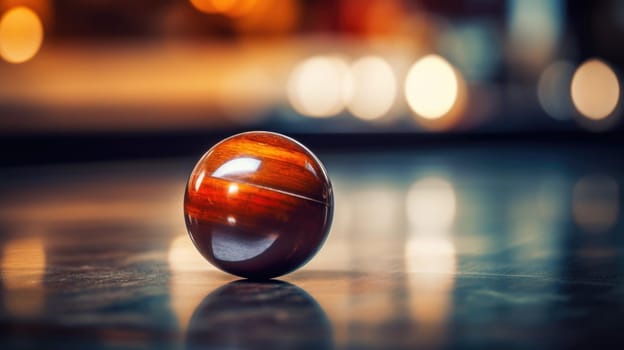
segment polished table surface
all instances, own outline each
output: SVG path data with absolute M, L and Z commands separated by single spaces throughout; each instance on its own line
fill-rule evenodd
M 117 348 L 195 349 L 456 348 L 568 348 L 576 345 L 624 348 L 624 223 L 622 205 L 624 162 L 620 148 L 540 144 L 536 145 L 506 145 L 330 152 L 319 153 L 333 181 L 336 201 L 334 223 L 329 238 L 317 256 L 304 267 L 275 281 L 260 283 L 241 280 L 213 268 L 198 255 L 186 233 L 182 212 L 182 192 L 195 159 L 172 159 L 4 167 L 0 173 L 0 348 L 102 349 Z

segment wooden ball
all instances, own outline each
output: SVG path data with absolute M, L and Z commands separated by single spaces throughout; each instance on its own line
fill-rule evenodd
M 291 138 L 273 132 L 246 132 L 228 138 L 215 145 L 197 163 L 187 183 L 184 202 L 185 220 L 190 237 L 201 254 L 215 266 L 229 273 L 251 279 L 267 279 L 279 276 L 293 271 L 305 263 L 316 253 L 327 237 L 333 214 L 333 196 L 331 184 L 324 167 L 310 150 Z

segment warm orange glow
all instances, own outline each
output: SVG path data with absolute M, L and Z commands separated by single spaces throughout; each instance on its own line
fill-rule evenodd
M 238 17 L 245 16 L 251 13 L 254 9 L 257 3 L 257 0 L 239 0 L 236 2 L 236 6 L 232 7 L 229 11 L 229 15 L 233 17 Z
M 67 45 L 47 50 L 44 64 L 30 64 L 28 70 L 12 68 L 8 65 L 0 66 L 0 75 L 4 81 L 9 81 L 13 84 L 0 84 L 0 99 L 22 101 L 49 106 L 129 106 L 156 109 L 157 113 L 144 113 L 134 114 L 132 120 L 110 116 L 106 118 L 77 118 L 73 120 L 70 114 L 57 115 L 53 123 L 55 128 L 75 128 L 81 125 L 89 125 L 100 130 L 114 125 L 136 127 L 178 127 L 189 120 L 194 125 L 213 125 L 226 122 L 211 110 L 216 108 L 239 123 L 245 123 L 263 115 L 263 111 L 283 97 L 283 89 L 287 76 L 284 65 L 290 61 L 276 53 L 275 45 L 270 48 L 245 46 L 246 54 L 240 55 L 240 47 L 221 51 L 189 45 L 171 46 L 166 48 L 147 45 L 127 50 L 117 50 L 110 46 L 85 50 Z M 181 113 L 176 118 L 156 116 L 167 108 L 190 111 Z M 14 122 L 0 118 L 0 129 Z M 212 112 L 197 113 L 199 108 Z
M 620 88 L 618 79 L 615 73 L 604 61 L 593 59 L 582 64 L 576 71 L 573 77 L 571 85 L 571 94 L 574 105 L 581 114 L 591 120 L 601 120 L 610 116 L 617 106 L 620 94 Z
M 452 184 L 444 177 L 432 176 L 416 181 L 409 189 L 406 200 L 406 207 L 409 226 L 409 233 L 405 248 L 405 269 L 408 274 L 408 283 L 410 295 L 409 302 L 409 308 L 412 318 L 422 326 L 423 342 L 429 344 L 435 344 L 444 333 L 444 326 L 452 305 L 451 294 L 457 270 L 457 256 L 456 249 L 451 236 L 451 229 L 454 224 L 457 211 L 457 196 Z
M 337 278 L 333 279 L 325 278 L 300 278 L 296 280 L 297 286 L 303 289 L 313 297 L 327 315 L 332 324 L 332 329 L 334 344 L 336 348 L 345 348 L 350 344 L 349 341 L 352 336 L 351 324 L 353 319 L 358 319 L 353 313 L 355 307 L 352 307 L 352 294 L 355 287 L 352 280 L 344 278 Z M 366 303 L 364 309 L 370 309 L 370 303 Z M 330 267 L 324 271 L 334 270 Z M 316 258 L 309 263 L 313 263 L 318 259 Z M 323 253 L 324 247 L 319 253 Z
M 9 10 L 18 6 L 25 7 L 31 10 L 37 14 L 44 26 L 48 23 L 52 21 L 54 12 L 52 3 L 50 2 L 53 0 L 0 0 L 0 14 L 4 13 Z
M 212 6 L 215 10 L 217 12 L 226 13 L 230 10 L 236 6 L 239 1 L 235 0 L 212 0 L 210 2 Z
M 288 33 L 297 25 L 300 11 L 300 6 L 299 1 L 293 0 L 264 0 L 255 2 L 253 6 L 246 12 L 244 16 L 238 16 L 237 20 L 235 24 L 240 31 L 252 34 L 275 34 Z
M 190 0 L 191 4 L 197 9 L 202 12 L 209 13 L 216 13 L 216 11 L 212 5 L 212 1 L 210 0 Z
M 341 27 L 346 31 L 364 35 L 369 37 L 390 36 L 399 34 L 404 27 L 405 21 L 413 21 L 413 13 L 410 13 L 405 6 L 404 0 L 344 0 L 336 2 L 339 7 L 340 19 Z M 410 31 L 412 28 L 410 23 Z
M 40 19 L 36 13 L 26 7 L 19 6 L 12 9 L 5 13 L 0 20 L 0 55 L 7 61 L 13 63 L 21 63 L 29 60 L 39 51 L 43 38 L 43 27 Z
M 408 274 L 408 286 L 410 295 L 409 302 L 409 309 L 412 319 L 416 321 L 421 328 L 422 336 L 421 342 L 427 344 L 435 344 L 445 334 L 444 327 L 452 307 L 451 293 L 453 289 L 457 268 L 456 249 L 450 237 L 438 236 L 432 236 L 416 232 L 412 232 L 407 242 L 405 250 L 406 270 Z
M 391 35 L 400 32 L 402 26 L 405 22 L 411 20 L 406 18 L 409 12 L 407 10 L 404 6 L 402 1 L 390 0 L 378 0 L 376 1 L 370 1 L 364 19 L 360 19 L 364 24 L 369 35 Z M 362 6 L 362 2 L 356 0 L 357 6 Z
M 458 78 L 453 67 L 442 57 L 435 55 L 428 55 L 415 63 L 408 72 L 405 84 L 405 94 L 409 107 L 419 116 L 425 119 L 438 119 L 443 117 L 448 114 L 456 103 L 458 96 Z
M 19 316 L 31 316 L 40 312 L 43 306 L 44 300 L 43 278 L 46 270 L 46 256 L 43 241 L 39 238 L 19 238 L 5 242 L 1 255 L 0 274 L 4 291 L 4 304 L 10 313 Z
M 221 279 L 217 278 L 205 278 L 205 275 L 198 280 L 190 276 L 196 276 L 204 271 L 213 271 L 217 270 L 209 262 L 204 259 L 194 246 L 191 240 L 187 234 L 181 234 L 172 241 L 168 254 L 168 262 L 171 273 L 170 284 L 171 308 L 175 313 L 182 331 L 186 330 L 196 307 L 200 304 L 201 300 L 213 289 L 225 282 Z
M 273 77 L 265 67 L 251 65 L 244 65 L 237 69 L 233 69 L 231 73 L 224 77 L 222 84 L 216 90 L 217 94 L 216 98 L 221 110 L 225 113 L 228 118 L 238 123 L 244 124 L 260 120 L 265 114 L 268 109 L 281 98 L 282 91 L 275 82 Z
M 352 82 L 347 107 L 352 114 L 357 117 L 366 120 L 373 120 L 383 117 L 391 108 L 396 98 L 397 89 L 396 84 L 396 78 L 391 66 L 382 58 L 373 56 L 368 56 L 357 60 L 352 66 L 350 71 Z
M 221 14 L 232 17 L 240 17 L 249 14 L 254 8 L 256 6 L 257 0 L 190 0 L 191 4 L 196 8 L 205 13 Z
M 339 113 L 344 109 L 346 100 L 349 95 L 349 90 L 351 86 L 349 71 L 346 62 L 340 58 L 334 57 L 317 56 L 304 61 L 295 68 L 291 74 L 288 87 L 288 97 L 291 104 L 296 111 L 304 115 L 321 118 L 330 117 Z
M 169 250 L 168 259 L 169 267 L 172 272 L 189 271 L 203 271 L 216 270 L 207 260 L 203 258 L 193 244 L 189 236 L 185 234 L 179 236 L 173 241 Z
M 2 283 L 5 289 L 20 289 L 40 286 L 45 272 L 46 262 L 46 257 L 42 239 L 26 238 L 28 239 L 17 239 L 9 241 L 4 245 L 1 264 L 2 276 Z

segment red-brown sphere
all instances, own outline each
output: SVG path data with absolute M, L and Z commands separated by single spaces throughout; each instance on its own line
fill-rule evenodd
M 184 204 L 185 220 L 190 237 L 201 254 L 215 266 L 229 273 L 250 279 L 268 279 L 291 272 L 305 263 L 315 254 L 326 239 L 331 223 L 333 211 L 333 196 L 331 184 L 323 165 L 307 148 L 291 138 L 273 132 L 246 132 L 228 138 L 215 145 L 197 163 L 187 183 Z

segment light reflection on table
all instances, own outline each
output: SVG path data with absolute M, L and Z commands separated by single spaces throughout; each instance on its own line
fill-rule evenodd
M 331 324 L 331 342 L 314 343 L 336 348 L 477 346 L 514 344 L 519 346 L 587 344 L 598 335 L 610 344 L 623 341 L 615 328 L 624 308 L 621 199 L 623 166 L 604 157 L 589 162 L 562 151 L 529 157 L 512 148 L 497 152 L 462 150 L 357 154 L 351 153 L 322 155 L 333 181 L 336 195 L 335 223 L 325 246 L 314 259 L 299 271 L 283 277 L 292 287 L 271 289 L 268 293 L 302 290 Z M 14 345 L 25 341 L 36 347 L 53 346 L 68 341 L 105 346 L 156 345 L 165 348 L 191 347 L 187 337 L 193 318 L 211 322 L 210 315 L 197 310 L 206 299 L 226 317 L 237 317 L 206 297 L 237 279 L 212 267 L 197 253 L 186 233 L 181 212 L 181 195 L 191 160 L 86 165 L 77 173 L 64 166 L 11 169 L 4 173 L 0 206 L 1 325 L 6 330 L 2 345 Z M 253 301 L 246 303 L 229 296 L 225 299 L 241 313 L 265 312 L 261 316 L 282 320 L 295 317 L 300 310 L 294 303 L 272 313 Z M 241 324 L 223 321 L 224 327 L 232 327 L 231 342 L 257 338 L 275 345 L 288 343 L 280 334 L 237 335 Z M 319 340 L 308 332 L 303 345 Z M 260 319 L 250 318 L 250 328 Z M 600 317 L 605 323 L 592 325 Z

